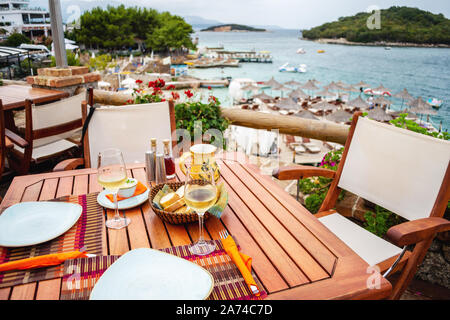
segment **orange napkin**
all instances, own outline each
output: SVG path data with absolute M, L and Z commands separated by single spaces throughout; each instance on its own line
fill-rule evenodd
M 132 196 L 133 197 L 139 195 L 143 193 L 147 190 L 147 187 L 145 185 L 138 181 L 137 186 L 135 192 Z M 113 203 L 114 203 L 114 199 L 112 194 L 107 194 L 106 197 Z M 129 198 L 122 197 L 118 195 L 117 196 L 117 201 L 128 199 Z
M 226 239 L 221 239 L 222 244 L 226 252 L 238 268 L 242 275 L 246 283 L 250 289 L 255 295 L 259 296 L 260 294 L 259 290 L 254 279 L 251 274 L 251 268 L 252 258 L 240 252 L 239 251 L 235 242 L 229 234 Z
M 61 253 L 44 255 L 35 257 L 18 260 L 0 264 L 0 272 L 4 271 L 17 270 L 21 270 L 37 268 L 49 266 L 58 265 L 62 263 L 66 260 L 78 258 L 87 257 L 85 252 L 76 251 L 67 252 Z

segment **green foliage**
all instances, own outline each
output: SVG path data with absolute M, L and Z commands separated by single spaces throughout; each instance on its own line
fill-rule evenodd
M 86 12 L 81 15 L 80 22 L 81 28 L 74 30 L 73 34 L 68 35 L 68 37 L 91 48 L 111 50 L 120 50 L 124 48 L 137 47 L 137 42 L 144 42 L 148 48 L 156 51 L 183 47 L 194 48 L 190 35 L 193 31 L 192 26 L 186 23 L 183 18 L 171 14 L 167 12 L 160 13 L 154 9 L 133 7 L 127 7 L 121 5 L 117 7 L 109 6 L 105 9 L 98 7 Z
M 13 33 L 3 42 L 2 43 L 3 46 L 13 47 L 17 47 L 24 43 L 28 44 L 31 43 L 30 39 L 24 35 L 20 33 Z
M 175 109 L 176 125 L 177 129 L 185 129 L 189 131 L 192 141 L 194 141 L 194 133 L 200 121 L 202 126 L 202 135 L 209 129 L 217 129 L 223 133 L 228 127 L 230 123 L 226 118 L 222 117 L 220 107 L 220 101 L 216 98 L 210 99 L 208 103 L 204 103 L 200 101 L 192 101 L 190 100 L 176 104 Z
M 102 55 L 98 55 L 94 58 L 90 58 L 89 62 L 89 66 L 92 70 L 96 70 L 100 71 L 104 70 L 111 64 L 112 60 L 112 59 L 111 55 L 107 54 L 100 54 Z
M 401 217 L 377 205 L 375 207 L 375 212 L 369 211 L 365 213 L 364 217 L 366 221 L 365 224 L 365 229 L 375 234 L 380 237 L 384 237 L 389 228 L 400 223 L 404 221 Z
M 356 42 L 376 42 L 380 41 L 405 42 L 423 44 L 450 44 L 450 20 L 446 18 L 441 14 L 435 14 L 415 8 L 394 6 L 388 9 L 380 10 L 381 18 L 381 28 L 370 30 L 367 26 L 367 20 L 372 13 L 359 13 L 353 16 L 339 18 L 338 21 L 330 22 L 303 32 L 303 37 L 310 39 L 329 38 L 345 38 L 349 41 Z
M 410 130 L 419 133 L 427 135 L 432 136 L 439 139 L 449 140 L 450 136 L 449 132 L 429 132 L 426 128 L 422 127 L 416 122 L 405 118 L 408 116 L 408 113 L 401 113 L 398 118 L 392 120 L 389 122 L 397 127 L 398 127 Z
M 66 50 L 67 61 L 69 66 L 81 66 L 81 63 L 79 59 L 77 57 L 76 59 L 76 54 L 70 50 Z M 51 59 L 51 67 L 55 67 L 56 65 L 56 60 L 54 56 L 52 56 Z
M 299 180 L 299 190 L 306 196 L 305 201 L 305 207 L 312 213 L 317 213 L 328 191 L 332 181 L 332 179 L 321 177 L 312 177 Z M 344 148 L 340 148 L 342 149 L 331 151 L 326 154 L 319 165 L 320 167 L 336 171 L 340 162 Z M 344 197 L 345 194 L 343 190 L 337 199 L 340 200 Z

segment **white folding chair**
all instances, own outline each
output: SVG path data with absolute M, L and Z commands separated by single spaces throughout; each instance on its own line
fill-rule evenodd
M 394 289 L 391 297 L 397 299 L 408 285 L 436 233 L 450 229 L 450 222 L 442 217 L 450 197 L 450 142 L 360 117 L 360 113 L 355 113 L 343 155 L 337 172 L 325 169 L 300 166 L 293 166 L 278 169 L 273 175 L 281 180 L 306 178 L 312 176 L 326 176 L 334 179 L 323 203 L 317 215 L 320 221 L 371 266 L 378 265 L 386 277 L 395 268 L 403 267 L 403 271 Z M 347 190 L 361 197 L 385 208 L 410 221 L 392 227 L 386 235 L 390 242 L 378 237 L 357 225 L 333 210 L 341 189 Z M 416 245 L 411 253 L 407 249 L 408 245 Z
M 117 106 L 106 106 L 96 107 L 94 112 L 88 124 L 86 134 L 84 138 L 84 159 L 71 159 L 63 161 L 55 167 L 54 171 L 73 169 L 81 165 L 85 167 L 97 168 L 97 159 L 99 151 L 109 148 L 117 148 L 121 150 L 126 163 L 143 163 L 145 160 L 145 152 L 150 149 L 150 142 L 151 138 L 155 138 L 160 142 L 158 146 L 158 152 L 163 152 L 162 139 L 172 139 L 172 132 L 176 130 L 174 106 L 173 100 L 157 103 Z M 84 110 L 83 124 L 86 120 L 86 114 L 90 111 L 91 106 L 83 105 Z

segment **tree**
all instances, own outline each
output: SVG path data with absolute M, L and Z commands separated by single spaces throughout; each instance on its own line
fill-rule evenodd
M 13 47 L 17 47 L 24 43 L 28 44 L 31 43 L 30 39 L 24 35 L 20 33 L 14 33 L 10 35 L 7 40 L 2 43 L 4 46 Z

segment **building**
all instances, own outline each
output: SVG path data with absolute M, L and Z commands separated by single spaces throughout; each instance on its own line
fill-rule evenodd
M 24 34 L 33 40 L 43 36 L 48 36 L 51 28 L 50 21 L 50 16 L 49 12 L 41 8 L 29 8 L 29 0 L 0 0 L 0 28 L 5 29 L 8 34 L 16 32 Z

